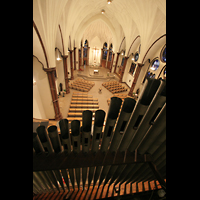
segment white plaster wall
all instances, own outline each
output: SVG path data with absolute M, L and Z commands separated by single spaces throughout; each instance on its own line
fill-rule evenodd
M 36 82 L 37 88 L 38 88 L 38 92 L 33 93 L 33 99 L 35 99 L 34 102 L 35 100 L 33 114 L 40 115 L 37 113 L 42 112 L 39 114 L 43 117 L 44 116 L 44 118 L 53 119 L 55 118 L 55 116 L 52 99 L 50 91 L 50 88 L 47 75 L 42 68 L 41 62 L 40 64 L 37 59 L 33 57 L 33 77 Z M 45 114 L 45 117 L 44 115 L 42 111 L 40 111 L 40 110 L 42 106 Z M 36 102 L 38 102 L 38 106 L 35 105 L 37 105 Z M 40 102 L 42 103 L 39 103 Z

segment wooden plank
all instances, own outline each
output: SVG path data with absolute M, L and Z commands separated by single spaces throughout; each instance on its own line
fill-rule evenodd
M 71 101 L 71 104 L 84 104 L 95 105 L 93 104 L 97 105 L 98 104 L 98 100 L 97 102 L 95 101 Z
M 99 105 L 92 105 L 84 104 L 86 105 L 76 104 L 70 104 L 70 108 L 99 108 Z

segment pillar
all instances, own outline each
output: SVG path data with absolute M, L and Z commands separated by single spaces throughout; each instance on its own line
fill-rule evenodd
M 144 66 L 144 64 L 138 63 L 138 66 L 137 66 L 133 81 L 129 92 L 128 94 L 129 96 L 133 96 L 133 91 L 135 87 L 136 83 L 140 73 L 142 66 Z
M 110 68 L 110 72 L 111 74 L 113 64 L 115 53 L 113 53 L 112 56 L 111 64 Z
M 76 47 L 74 47 L 74 70 L 76 70 Z
M 89 57 L 90 47 L 88 47 L 87 50 L 87 65 L 89 65 Z
M 124 62 L 122 69 L 122 70 L 119 82 L 122 83 L 122 80 L 124 72 L 126 65 L 127 61 L 129 57 L 125 57 Z
M 55 120 L 59 120 L 58 121 L 62 119 L 62 115 L 60 111 L 58 99 L 55 81 L 54 73 L 56 69 L 55 67 L 53 68 L 44 68 L 44 70 L 47 74 L 50 87 L 50 88 L 52 99 L 53 104 L 54 108 L 55 116 Z
M 74 80 L 73 69 L 73 63 L 72 54 L 73 50 L 69 50 L 70 52 L 70 58 L 71 72 L 71 80 Z
M 118 61 L 118 60 L 120 53 L 121 52 L 117 53 L 117 56 L 115 66 L 114 73 L 116 73 L 116 69 Z
M 65 80 L 66 94 L 70 93 L 69 84 L 68 77 L 67 62 L 68 55 L 63 55 L 62 58 L 63 56 L 63 60 L 64 72 Z

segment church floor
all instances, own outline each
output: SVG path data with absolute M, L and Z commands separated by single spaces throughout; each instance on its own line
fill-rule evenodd
M 85 70 L 83 71 L 74 70 L 74 80 L 69 80 L 69 83 L 73 83 L 77 78 L 82 78 L 85 80 L 93 81 L 95 84 L 88 93 L 88 95 L 93 95 L 93 98 L 98 98 L 99 105 L 99 109 L 101 109 L 105 111 L 107 114 L 108 110 L 108 106 L 107 99 L 114 95 L 104 87 L 102 85 L 103 82 L 110 81 L 119 80 L 119 79 L 116 75 L 113 79 L 114 74 L 112 73 L 109 74 L 112 76 L 112 80 L 111 78 L 106 78 L 107 76 L 107 72 L 109 72 L 109 69 L 104 68 L 100 67 L 99 70 L 99 76 L 101 76 L 104 78 L 102 79 L 91 79 L 87 78 L 86 76 L 90 75 L 94 74 L 93 73 L 94 68 L 92 68 L 88 66 L 83 66 L 85 67 L 80 67 Z M 63 118 L 67 118 L 68 113 L 71 100 L 73 92 L 82 92 L 72 89 L 70 89 L 70 93 L 69 94 L 65 94 L 65 97 L 59 96 L 59 102 L 60 110 L 62 114 Z M 128 94 L 129 88 L 128 90 L 124 92 L 118 93 L 116 94 Z M 100 93 L 98 92 L 100 87 L 102 88 L 102 92 Z M 128 88 L 126 84 L 123 83 L 121 84 L 127 88 Z M 78 76 L 78 74 L 83 75 L 87 75 L 85 76 L 83 77 Z

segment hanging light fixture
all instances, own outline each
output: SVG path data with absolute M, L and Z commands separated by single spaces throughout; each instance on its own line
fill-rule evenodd
M 102 8 L 101 13 L 104 14 L 105 12 L 104 8 L 103 10 Z
M 112 0 L 107 0 L 107 3 L 110 4 L 112 3 Z
M 57 52 L 58 56 L 56 60 L 59 61 L 62 59 L 59 57 L 59 52 L 57 50 L 58 54 Z

